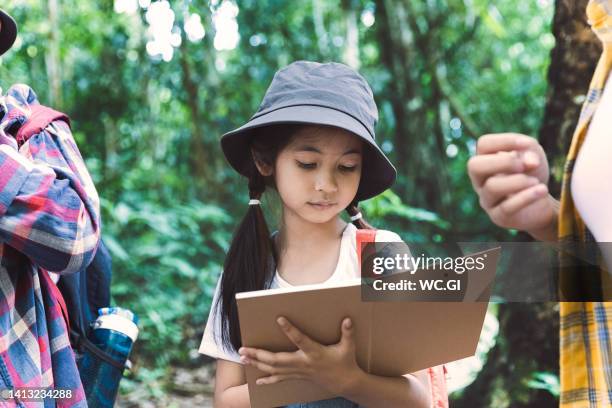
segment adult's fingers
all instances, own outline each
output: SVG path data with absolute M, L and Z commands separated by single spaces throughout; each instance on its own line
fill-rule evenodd
M 517 193 L 529 187 L 531 187 L 539 183 L 539 180 L 535 177 L 528 176 L 522 173 L 508 175 L 504 174 L 500 174 L 487 178 L 484 183 L 480 192 L 480 204 L 483 209 L 487 210 L 497 205 L 509 196 Z
M 478 193 L 486 179 L 500 173 L 506 174 L 513 173 L 521 173 L 524 169 L 524 164 L 517 151 L 511 152 L 500 152 L 496 154 L 490 154 L 474 156 L 470 158 L 467 164 L 469 176 L 472 182 L 474 188 Z
M 523 190 L 513 195 L 499 204 L 499 205 L 489 210 L 489 215 L 494 221 L 505 219 L 514 215 L 520 210 L 526 207 L 532 203 L 546 196 L 548 192 L 547 186 L 541 183 Z
M 533 138 L 525 135 L 514 133 L 499 133 L 497 134 L 489 134 L 481 136 L 477 141 L 476 152 L 478 155 L 489 154 L 505 151 L 521 150 L 529 148 L 536 145 L 537 141 Z

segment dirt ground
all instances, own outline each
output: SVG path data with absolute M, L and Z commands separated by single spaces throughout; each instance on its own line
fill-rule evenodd
M 178 408 L 213 407 L 214 375 L 214 363 L 208 363 L 200 367 L 194 368 L 177 368 L 174 372 L 165 392 L 159 398 L 152 398 L 150 392 L 145 384 L 126 395 L 119 396 L 115 408 L 155 408 L 159 407 L 170 408 Z

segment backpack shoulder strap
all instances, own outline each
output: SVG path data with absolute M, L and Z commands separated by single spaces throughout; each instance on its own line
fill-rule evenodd
M 15 137 L 19 146 L 20 146 L 33 136 L 41 132 L 51 123 L 57 120 L 61 120 L 65 122 L 70 126 L 70 120 L 68 116 L 63 113 L 42 105 L 31 105 L 29 108 L 31 112 L 27 120 L 19 129 Z
M 447 371 L 446 366 L 442 365 L 429 368 L 428 371 L 430 382 L 432 397 L 432 408 L 449 408 L 448 393 L 446 383 L 446 375 Z
M 356 235 L 356 246 L 358 261 L 359 266 L 361 267 L 361 261 L 362 243 L 375 242 L 377 229 L 358 229 Z
M 446 380 L 447 368 L 443 365 L 428 368 L 428 373 L 432 396 L 433 408 L 449 408 L 448 395 Z M 376 242 L 376 234 L 377 230 L 357 229 L 356 242 L 359 266 L 361 267 L 361 257 L 362 243 Z

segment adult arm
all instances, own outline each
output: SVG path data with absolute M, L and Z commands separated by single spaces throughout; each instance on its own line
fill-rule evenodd
M 88 265 L 94 257 L 100 236 L 99 199 L 68 125 L 62 121 L 55 121 L 43 131 L 33 136 L 17 151 L 15 145 L 8 142 L 12 137 L 4 133 L 0 139 L 0 241 L 24 254 L 43 269 L 59 273 L 71 273 L 82 269 Z M 20 94 L 32 95 L 31 89 L 24 87 L 22 92 L 13 90 L 13 101 L 23 102 L 21 108 L 25 113 L 30 99 L 19 99 Z

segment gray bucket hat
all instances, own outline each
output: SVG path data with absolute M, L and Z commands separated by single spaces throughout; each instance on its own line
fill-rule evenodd
M 305 61 L 297 61 L 278 71 L 275 75 L 256 113 L 245 125 L 223 135 L 221 139 L 221 147 L 230 165 L 241 174 L 247 176 L 251 157 L 249 146 L 253 130 L 265 126 L 283 124 L 308 124 L 332 126 L 344 129 L 360 137 L 365 143 L 361 181 L 355 198 L 358 202 L 375 196 L 386 190 L 395 182 L 396 170 L 376 143 L 374 128 L 378 118 L 378 113 L 371 89 L 363 77 L 346 65 L 338 63 L 320 63 Z
M 2 10 L 0 8 L 0 55 L 4 54 L 7 50 L 11 48 L 16 38 L 17 32 L 17 27 L 15 22 L 12 17 Z

